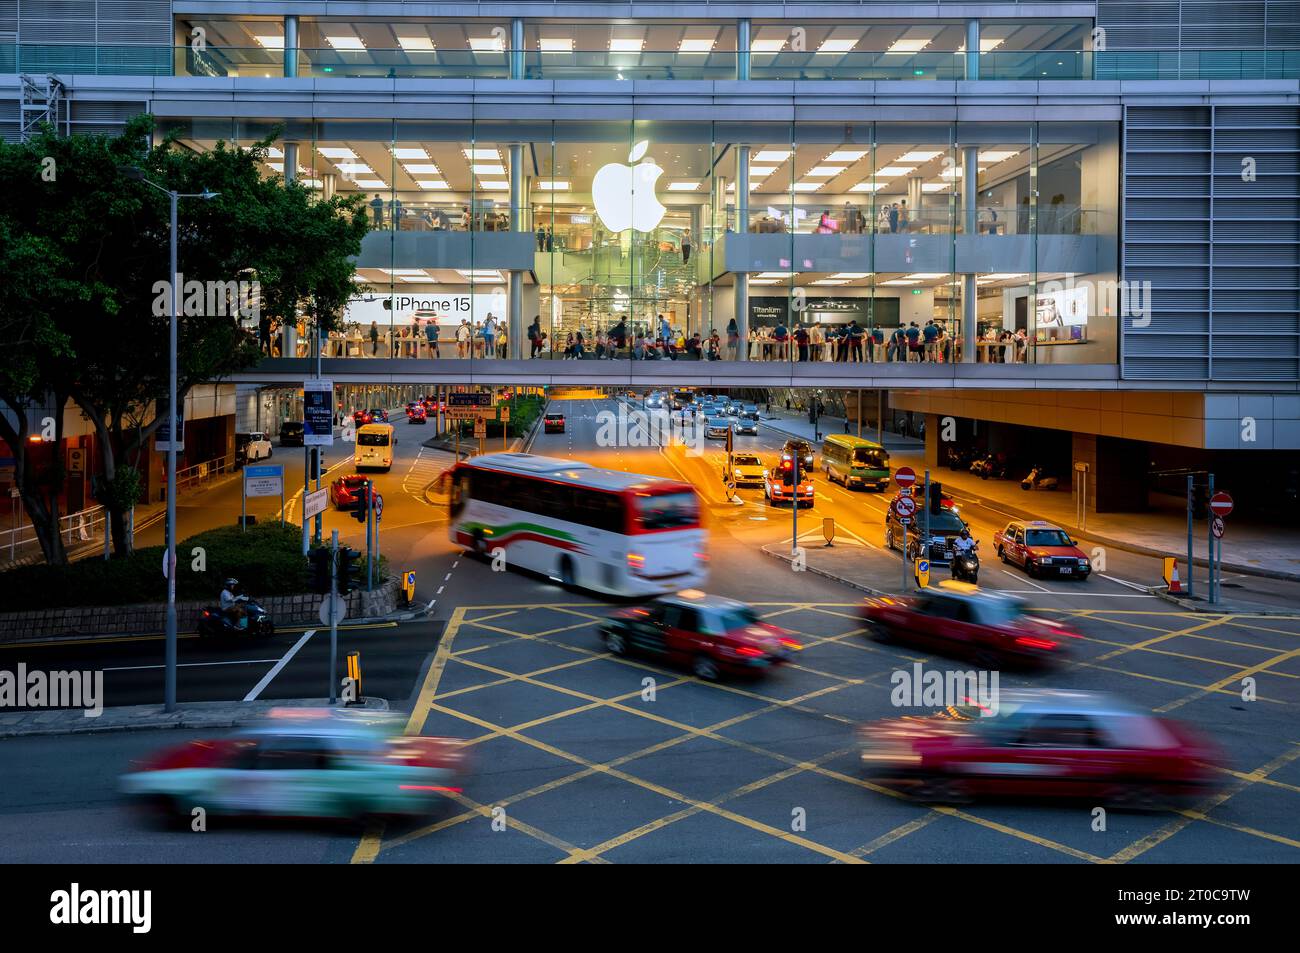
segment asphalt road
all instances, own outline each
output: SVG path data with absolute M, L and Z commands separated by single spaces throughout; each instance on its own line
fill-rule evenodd
M 1184 720 L 1219 741 L 1233 761 L 1218 795 L 1178 810 L 1108 811 L 1106 829 L 1097 831 L 1090 804 L 986 802 L 938 809 L 908 801 L 860 777 L 853 741 L 855 724 L 900 714 L 890 699 L 890 674 L 917 661 L 938 667 L 947 660 L 864 640 L 855 611 L 862 594 L 757 552 L 763 545 L 788 544 L 790 512 L 763 504 L 760 491 L 742 491 L 742 506 L 724 498 L 717 450 L 678 461 L 649 448 L 596 446 L 600 413 L 616 406 L 593 396 L 564 401 L 568 432 L 539 437 L 533 450 L 641 472 L 690 479 L 704 494 L 710 538 L 710 590 L 748 602 L 806 643 L 795 663 L 761 680 L 710 684 L 639 658 L 610 658 L 597 635 L 609 604 L 536 577 L 499 572 L 451 548 L 439 513 L 402 501 L 384 544 L 386 554 L 418 569 L 421 599 L 432 600 L 432 621 L 346 633 L 366 659 L 367 695 L 388 692 L 394 707 L 409 711 L 409 732 L 469 739 L 477 770 L 447 816 L 435 822 L 376 827 L 363 836 L 312 826 L 223 825 L 201 834 L 165 834 L 144 829 L 114 801 L 111 781 L 130 761 L 187 735 L 182 731 L 0 740 L 0 766 L 9 781 L 0 791 L 0 839 L 15 859 L 86 861 L 566 862 L 1296 862 L 1300 857 L 1300 683 L 1300 617 L 1195 616 L 1130 589 L 1123 560 L 1111 564 L 1117 581 L 1095 578 L 1082 585 L 1031 580 L 986 558 L 983 584 L 1018 592 L 1037 610 L 1082 632 L 1071 663 L 1051 675 L 1002 673 L 1002 687 L 1031 686 L 1109 692 L 1137 706 Z M 817 503 L 808 522 L 819 538 L 822 514 L 858 537 L 863 564 L 880 568 L 882 585 L 901 573 L 899 558 L 880 549 L 883 498 L 829 487 L 819 477 Z M 240 662 L 195 667 L 205 690 L 236 692 L 273 669 L 272 662 L 192 657 L 187 646 L 181 660 Z M 267 685 L 262 698 L 306 686 L 319 676 L 319 633 Z M 258 659 L 282 658 L 300 635 L 287 633 Z M 988 554 L 992 523 L 971 512 Z M 785 438 L 761 433 L 753 445 L 768 453 Z M 1254 678 L 1259 698 L 1244 702 L 1239 684 Z M 505 830 L 494 830 L 493 809 L 509 820 Z

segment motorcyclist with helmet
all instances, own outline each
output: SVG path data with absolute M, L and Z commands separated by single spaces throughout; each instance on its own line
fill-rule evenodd
M 220 607 L 224 616 L 233 627 L 242 629 L 247 627 L 248 620 L 241 603 L 248 602 L 248 597 L 239 592 L 240 585 L 238 580 L 232 577 L 225 580 L 224 587 L 220 595 Z

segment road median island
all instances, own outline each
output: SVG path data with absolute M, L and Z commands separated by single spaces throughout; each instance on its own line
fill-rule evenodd
M 804 545 L 803 570 L 836 582 L 867 594 L 880 596 L 894 594 L 868 584 L 879 580 L 863 566 L 863 553 L 859 550 L 840 546 L 832 547 L 821 547 Z M 760 550 L 767 556 L 793 564 L 797 556 L 791 553 L 789 542 L 765 544 Z
M 0 572 L 0 604 L 15 611 L 0 613 L 0 645 L 43 640 L 98 638 L 160 633 L 165 630 L 166 579 L 163 574 L 164 547 L 146 547 L 125 558 L 80 560 L 65 566 L 33 565 Z M 177 615 L 180 631 L 193 631 L 203 609 L 215 603 L 225 578 L 239 578 L 245 591 L 265 607 L 277 626 L 319 623 L 318 611 L 322 596 L 308 591 L 308 565 L 301 552 L 301 529 L 276 523 L 248 527 L 246 533 L 237 527 L 224 527 L 203 532 L 180 542 L 177 548 Z M 349 621 L 387 617 L 399 608 L 400 590 L 396 580 L 386 580 L 372 592 L 356 591 L 347 596 Z M 379 579 L 386 578 L 381 560 Z

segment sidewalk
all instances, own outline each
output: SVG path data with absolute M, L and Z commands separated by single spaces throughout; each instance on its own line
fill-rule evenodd
M 330 707 L 326 698 L 308 699 L 274 699 L 251 702 L 199 702 L 178 704 L 174 713 L 165 713 L 162 705 L 142 705 L 105 708 L 98 717 L 88 717 L 83 709 L 43 709 L 0 713 L 0 738 L 8 737 L 172 728 L 193 729 L 226 729 L 261 720 L 270 710 L 280 708 L 315 708 Z M 388 711 L 387 699 L 363 697 L 363 704 L 350 710 Z
M 1170 512 L 1088 514 L 1086 528 L 1075 525 L 1075 505 L 1072 494 L 1067 491 L 1022 491 L 1018 480 L 983 480 L 969 473 L 940 466 L 930 473 L 960 503 L 977 505 L 1013 519 L 1041 519 L 1056 523 L 1072 535 L 1143 556 L 1186 558 L 1186 515 Z M 1300 580 L 1300 533 L 1293 529 L 1233 522 L 1231 516 L 1222 559 L 1223 570 L 1276 579 Z M 883 444 L 890 451 L 892 467 L 911 466 L 920 478 L 925 470 L 923 441 L 885 432 Z M 773 407 L 771 415 L 764 415 L 764 424 L 774 430 L 813 441 L 813 428 L 806 415 Z M 1197 565 L 1205 566 L 1206 528 L 1204 521 L 1197 521 L 1194 548 Z M 818 424 L 822 435 L 845 432 L 845 418 L 823 416 Z M 863 437 L 875 440 L 875 429 L 863 427 Z M 849 423 L 849 433 L 857 434 L 856 423 Z

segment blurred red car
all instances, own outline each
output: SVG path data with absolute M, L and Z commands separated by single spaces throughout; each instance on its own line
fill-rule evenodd
M 554 432 L 565 433 L 565 416 L 561 413 L 553 413 L 544 414 L 544 432 L 548 433 Z
M 938 716 L 890 719 L 858 728 L 864 772 L 881 782 L 929 801 L 962 801 L 981 796 L 1095 798 L 1117 806 L 1155 807 L 1170 799 L 1207 793 L 1215 786 L 1224 757 L 1218 747 L 1181 723 L 1129 707 L 1108 696 L 1085 692 L 1046 690 L 1000 692 L 996 711 L 982 712 L 974 706 L 951 707 Z
M 689 666 L 697 678 L 715 681 L 723 673 L 755 673 L 785 663 L 802 645 L 786 630 L 762 621 L 751 607 L 737 601 L 692 590 L 683 591 L 652 600 L 644 605 L 616 611 L 602 626 L 602 636 L 608 651 L 617 656 L 633 651 Z
M 375 422 L 375 419 L 371 411 L 363 409 L 355 411 L 352 415 L 352 419 L 357 427 L 363 426 Z
M 413 424 L 423 424 L 427 423 L 427 413 L 424 407 L 418 403 L 408 409 L 408 423 Z
M 1013 596 L 979 588 L 968 583 L 945 580 L 918 595 L 906 597 L 874 597 L 866 599 L 860 612 L 869 635 L 880 641 L 898 641 L 943 654 L 967 657 L 985 669 L 1004 666 L 1039 667 L 1061 661 L 1067 653 L 1068 640 L 1080 636 L 1059 622 L 1028 613 L 1023 602 Z
M 335 507 L 341 510 L 352 509 L 363 505 L 366 494 L 367 477 L 356 474 L 352 474 L 337 478 L 331 483 L 330 490 L 331 501 Z

